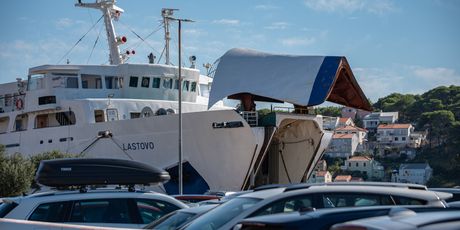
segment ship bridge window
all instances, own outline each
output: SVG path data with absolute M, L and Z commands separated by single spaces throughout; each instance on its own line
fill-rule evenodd
M 2 133 L 6 133 L 8 129 L 9 119 L 9 117 L 4 117 L 0 118 L 0 134 Z
M 168 89 L 172 89 L 172 83 L 173 79 L 169 78 L 165 78 L 163 81 L 163 88 Z
M 201 84 L 199 85 L 200 87 L 201 96 L 205 97 L 209 97 L 210 90 L 210 86 L 207 84 Z
M 150 82 L 150 78 L 148 77 L 142 77 L 141 87 L 148 88 L 149 88 Z
M 117 89 L 121 88 L 120 86 L 121 78 L 114 76 L 105 76 L 105 84 L 107 89 Z
M 191 82 L 191 92 L 196 92 L 196 88 L 197 84 L 196 82 Z
M 129 85 L 131 87 L 138 87 L 138 81 L 139 77 L 135 76 L 131 76 L 130 78 Z
M 94 75 L 82 74 L 81 76 L 82 84 L 82 88 L 89 89 L 101 89 L 102 87 L 102 83 L 101 76 L 99 75 Z
M 52 84 L 53 88 L 78 88 L 78 78 L 76 74 L 57 73 L 53 73 Z
M 182 91 L 189 91 L 190 81 L 186 80 L 184 82 L 183 80 L 182 87 Z
M 42 96 L 44 97 L 39 97 L 38 100 L 38 104 L 40 105 L 51 104 L 55 104 L 56 102 L 56 96 Z
M 15 131 L 23 131 L 27 129 L 28 119 L 28 115 L 26 114 L 19 114 L 21 115 L 17 115 L 15 121 Z
M 102 110 L 94 110 L 95 121 L 96 123 L 101 122 L 105 122 L 105 120 L 104 111 Z
M 30 90 L 30 91 L 44 88 L 44 74 L 34 74 L 29 77 L 28 84 L 28 90 Z
M 152 83 L 152 88 L 160 88 L 160 86 L 161 78 L 155 77 L 154 76 Z

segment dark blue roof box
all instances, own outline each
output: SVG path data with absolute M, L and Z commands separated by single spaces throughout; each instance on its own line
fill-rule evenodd
M 88 185 L 127 185 L 132 186 L 137 184 L 144 185 L 160 183 L 168 181 L 170 177 L 169 173 L 165 171 L 140 162 L 128 160 L 114 159 L 107 159 L 87 158 L 85 159 L 67 159 L 47 160 L 41 161 L 36 176 L 36 181 L 40 184 L 51 187 L 87 186 Z

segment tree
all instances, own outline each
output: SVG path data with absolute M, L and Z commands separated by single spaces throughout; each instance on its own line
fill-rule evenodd
M 18 153 L 7 155 L 5 151 L 3 146 L 0 146 L 0 197 L 17 196 L 22 194 L 29 190 L 33 175 L 31 172 L 33 172 L 32 165 L 28 160 Z
M 418 126 L 420 128 L 428 128 L 429 132 L 430 142 L 435 138 L 437 140 L 437 144 L 441 144 L 447 141 L 447 135 L 454 124 L 455 120 L 454 114 L 450 111 L 446 110 L 438 110 L 438 111 L 422 113 Z
M 319 107 L 315 108 L 316 115 L 317 114 L 319 114 L 325 116 L 336 117 L 340 117 L 341 115 L 341 111 L 342 107 L 330 106 L 326 106 L 328 107 Z

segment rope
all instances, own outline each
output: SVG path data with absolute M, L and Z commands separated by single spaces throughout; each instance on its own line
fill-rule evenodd
M 100 35 L 102 31 L 102 27 L 103 29 L 102 25 L 99 31 L 98 35 L 94 43 L 91 51 L 87 61 L 87 65 L 89 63 L 90 59 L 92 56 L 94 50 L 96 46 L 96 44 L 97 44 L 100 37 Z
M 285 162 L 284 157 L 281 150 L 279 152 L 281 157 L 285 172 L 287 176 L 289 183 L 292 183 L 288 172 L 287 169 L 286 163 Z
M 80 38 L 66 54 L 62 57 L 61 58 L 57 63 L 58 64 L 75 48 L 89 32 L 100 22 L 103 17 L 102 15 L 95 24 L 93 24 L 91 28 Z
M 144 39 L 132 29 L 131 28 L 120 21 L 118 21 L 119 23 L 125 27 L 138 38 L 144 43 L 148 45 L 152 50 L 158 54 L 160 53 L 151 45 L 145 40 L 146 39 L 153 34 L 161 29 L 161 26 L 162 24 L 159 25 L 157 29 L 152 32 Z M 140 44 L 141 43 L 139 43 L 134 46 L 131 46 L 137 48 Z

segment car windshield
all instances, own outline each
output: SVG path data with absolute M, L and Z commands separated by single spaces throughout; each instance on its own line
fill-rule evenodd
M 148 229 L 167 230 L 171 229 L 175 229 L 185 223 L 197 214 L 192 213 L 177 211 L 169 215 L 165 216 L 157 221 L 154 222 L 143 228 Z
M 217 229 L 228 222 L 241 213 L 251 207 L 263 199 L 243 197 L 237 197 L 217 207 L 211 211 L 194 220 L 186 229 L 189 230 L 195 230 L 193 229 L 199 230 L 203 229 L 206 230 L 212 230 Z

